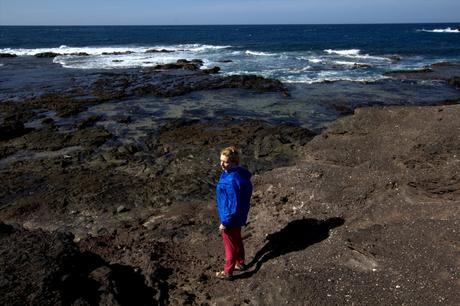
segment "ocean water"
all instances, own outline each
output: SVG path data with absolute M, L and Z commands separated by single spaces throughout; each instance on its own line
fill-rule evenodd
M 29 127 L 37 127 L 44 117 L 52 117 L 63 132 L 73 130 L 75 121 L 95 114 L 103 117 L 97 124 L 104 126 L 121 142 L 142 142 L 143 137 L 156 131 L 162 124 L 173 118 L 186 118 L 216 120 L 229 116 L 238 119 L 259 119 L 274 123 L 289 123 L 320 131 L 330 122 L 358 107 L 394 105 L 437 105 L 441 103 L 460 101 L 460 91 L 444 81 L 416 80 L 401 80 L 385 76 L 387 71 L 419 69 L 437 62 L 460 63 L 460 24 L 388 24 L 384 25 L 284 25 L 230 26 L 119 26 L 68 27 L 0 27 L 0 53 L 13 53 L 17 58 L 0 58 L 0 103 L 4 101 L 19 102 L 48 93 L 66 94 L 81 87 L 87 88 L 105 73 L 128 68 L 150 67 L 158 64 L 174 62 L 178 59 L 203 59 L 205 68 L 215 66 L 221 67 L 220 75 L 254 74 L 277 79 L 283 82 L 292 96 L 285 97 L 279 93 L 257 93 L 246 90 L 234 89 L 194 92 L 183 96 L 168 98 L 146 96 L 108 102 L 91 107 L 74 118 L 59 118 L 50 110 L 36 110 L 41 117 L 25 124 Z M 62 55 L 52 58 L 37 58 L 32 55 L 42 52 L 54 52 Z M 117 118 L 128 113 L 133 123 L 127 125 L 118 123 Z M 151 49 L 172 51 L 148 53 Z M 88 56 L 72 55 L 83 51 Z
M 190 59 L 198 58 L 204 60 L 204 68 L 219 66 L 222 74 L 254 74 L 277 79 L 286 83 L 313 83 L 342 80 L 371 82 L 385 79 L 384 72 L 396 70 L 417 69 L 438 62 L 460 62 L 460 24 L 385 24 L 381 25 L 259 25 L 193 26 L 98 26 L 0 27 L 0 53 L 11 53 L 25 57 L 42 52 L 55 52 L 63 55 L 54 58 L 54 63 L 69 69 L 117 69 L 154 66 L 158 64 L 173 62 L 181 58 Z M 166 53 L 145 53 L 151 49 L 174 51 Z M 8 64 L 8 59 L 0 58 L 0 70 Z M 85 52 L 90 56 L 76 56 L 71 53 Z

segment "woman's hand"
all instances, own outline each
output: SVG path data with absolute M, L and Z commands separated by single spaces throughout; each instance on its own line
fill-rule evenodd
M 226 229 L 226 227 L 222 224 L 220 224 L 219 229 L 219 231 L 222 231 Z

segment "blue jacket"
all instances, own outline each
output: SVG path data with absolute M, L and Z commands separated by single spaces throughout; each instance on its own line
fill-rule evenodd
M 234 227 L 240 227 L 246 225 L 250 205 L 250 201 L 252 193 L 251 173 L 246 169 L 240 166 L 236 166 L 222 173 L 222 174 L 216 188 L 217 198 L 217 206 L 221 222 L 224 226 L 229 228 Z

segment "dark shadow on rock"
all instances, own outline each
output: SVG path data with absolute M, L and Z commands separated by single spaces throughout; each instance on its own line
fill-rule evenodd
M 255 266 L 254 269 L 245 273 L 235 276 L 235 279 L 242 278 L 247 278 L 257 273 L 263 264 L 270 260 L 289 253 L 303 250 L 314 244 L 322 241 L 329 237 L 329 231 L 334 228 L 343 225 L 345 221 L 343 218 L 335 217 L 326 220 L 308 219 L 301 219 L 292 221 L 279 231 L 268 235 L 266 244 L 257 252 L 254 258 L 247 266 L 249 269 Z

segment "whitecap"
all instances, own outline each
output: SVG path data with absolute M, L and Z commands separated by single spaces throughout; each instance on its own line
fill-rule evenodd
M 360 54 L 360 50 L 358 49 L 340 50 L 336 50 L 328 49 L 323 51 L 331 55 L 339 55 L 344 57 L 355 58 L 371 60 L 384 61 L 392 61 L 392 59 L 390 58 L 379 56 L 372 56 L 368 54 Z
M 58 56 L 53 59 L 53 62 L 61 65 L 65 68 L 88 69 L 116 69 L 125 68 L 148 67 L 154 66 L 159 64 L 174 63 L 179 59 L 184 58 L 189 60 L 193 59 L 193 55 L 186 56 L 182 51 L 177 53 L 137 53 L 118 55 L 108 54 L 104 55 L 78 56 L 69 56 L 71 55 Z
M 228 45 L 216 45 L 196 44 L 180 44 L 180 45 L 164 47 L 166 48 L 170 47 L 170 50 L 179 51 L 204 52 L 214 50 L 218 50 L 230 48 L 232 47 Z
M 236 70 L 238 71 L 233 71 L 225 73 L 225 75 L 243 75 L 254 74 L 254 71 L 242 70 Z
M 306 60 L 308 60 L 308 61 L 315 64 L 320 63 L 324 62 L 323 61 L 322 59 L 316 58 L 311 58 Z
M 259 56 L 274 56 L 277 54 L 271 53 L 262 52 L 256 51 L 246 50 L 245 53 L 246 55 Z
M 316 77 L 302 76 L 298 77 L 292 76 L 281 78 L 280 77 L 280 81 L 287 83 L 297 83 L 312 84 L 316 83 L 335 82 L 343 81 L 363 83 L 373 83 L 383 79 L 387 79 L 390 77 L 382 76 L 355 77 L 346 76 L 340 77 L 320 77 L 322 76 Z
M 145 53 L 145 51 L 153 49 L 160 50 L 164 49 L 169 51 L 182 52 L 190 52 L 199 53 L 230 48 L 231 46 L 210 45 L 196 44 L 182 44 L 180 45 L 175 45 L 165 46 L 161 45 L 147 46 L 109 46 L 105 47 L 97 46 L 75 47 L 71 47 L 64 45 L 58 47 L 44 48 L 17 48 L 19 49 L 6 48 L 0 49 L 0 53 L 13 53 L 19 56 L 32 56 L 38 53 L 51 52 L 66 55 L 81 53 L 86 53 L 90 55 L 98 55 L 114 53 L 125 53 L 129 52 L 136 53 Z
M 338 65 L 349 66 L 353 66 L 357 64 L 362 64 L 360 63 L 355 62 L 341 61 L 334 61 L 333 63 Z
M 340 50 L 326 49 L 325 52 L 329 54 L 335 54 L 345 56 L 354 56 L 359 55 L 360 51 L 359 49 L 356 49 Z
M 418 31 L 434 33 L 460 33 L 460 29 L 453 29 L 449 27 L 448 28 L 442 29 L 434 29 L 430 30 L 424 29 L 418 30 Z

